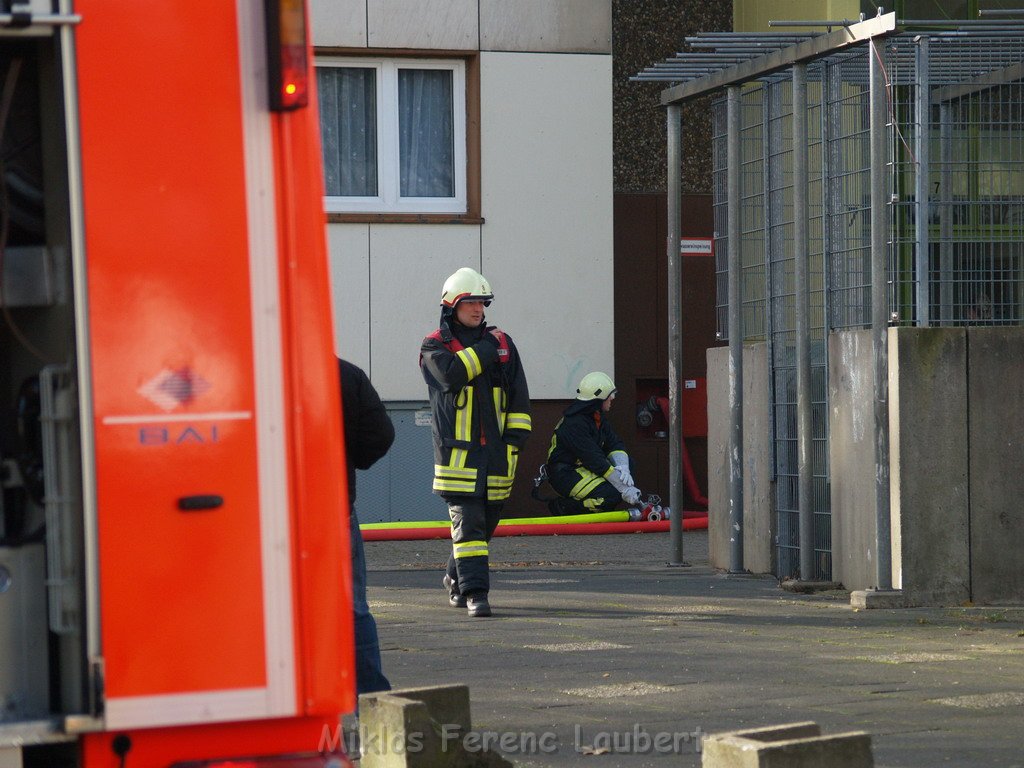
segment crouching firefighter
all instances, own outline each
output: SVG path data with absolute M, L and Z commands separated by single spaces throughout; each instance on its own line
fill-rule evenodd
M 475 270 L 463 267 L 443 283 L 439 329 L 422 340 L 419 365 L 428 388 L 433 423 L 434 459 L 433 491 L 448 503 L 452 529 L 452 550 L 443 580 L 451 606 L 466 607 L 470 616 L 490 616 L 488 545 L 498 524 L 504 503 L 511 493 L 519 452 L 531 430 L 528 386 L 518 353 L 510 336 L 485 322 L 484 310 L 494 298 L 489 282 Z
M 616 388 L 611 378 L 603 372 L 590 372 L 578 384 L 576 400 L 565 410 L 554 431 L 546 463 L 547 481 L 560 496 L 548 501 L 550 512 L 555 515 L 581 514 L 633 507 L 638 504 L 642 492 L 634 485 L 630 460 L 621 441 L 606 418 L 615 397 Z

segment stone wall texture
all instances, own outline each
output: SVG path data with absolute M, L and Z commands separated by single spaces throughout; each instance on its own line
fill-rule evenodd
M 732 4 L 731 0 L 612 0 L 613 60 L 614 192 L 666 192 L 666 111 L 660 104 L 660 92 L 672 84 L 630 82 L 629 78 L 655 62 L 665 60 L 685 48 L 684 37 L 703 32 L 732 31 Z M 711 193 L 712 186 L 710 99 L 700 98 L 683 104 L 683 164 L 682 193 Z

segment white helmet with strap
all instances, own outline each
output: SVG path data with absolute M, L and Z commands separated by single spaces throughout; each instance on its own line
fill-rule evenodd
M 596 399 L 605 400 L 616 393 L 616 388 L 611 378 L 606 374 L 602 372 L 591 372 L 584 376 L 577 390 L 577 400 L 587 401 Z
M 454 308 L 460 300 L 482 301 L 486 304 L 493 300 L 494 296 L 488 281 L 478 272 L 472 268 L 462 267 L 446 279 L 442 289 L 441 306 L 445 307 Z

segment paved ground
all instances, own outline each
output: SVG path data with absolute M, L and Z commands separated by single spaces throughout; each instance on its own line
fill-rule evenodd
M 1024 766 L 1024 607 L 996 607 L 854 611 L 845 592 L 801 596 L 782 591 L 773 578 L 723 575 L 708 567 L 706 533 L 689 531 L 684 537 L 684 556 L 692 568 L 666 568 L 671 551 L 668 534 L 499 538 L 492 543 L 492 619 L 469 619 L 463 610 L 448 607 L 440 582 L 448 541 L 367 543 L 371 602 L 380 627 L 386 670 L 396 688 L 461 683 L 470 687 L 475 738 L 492 740 L 516 766 L 700 766 L 699 734 L 807 720 L 817 721 L 827 733 L 862 729 L 872 734 L 877 766 Z

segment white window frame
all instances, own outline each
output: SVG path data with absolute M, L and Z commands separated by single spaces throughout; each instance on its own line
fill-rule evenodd
M 325 210 L 329 213 L 467 213 L 466 102 L 466 64 L 460 59 L 372 58 L 316 57 L 316 67 L 370 68 L 376 70 L 377 169 L 378 195 L 373 197 L 325 196 Z M 400 197 L 400 162 L 398 112 L 398 73 L 399 69 L 435 69 L 451 71 L 454 143 L 453 152 L 454 197 Z

